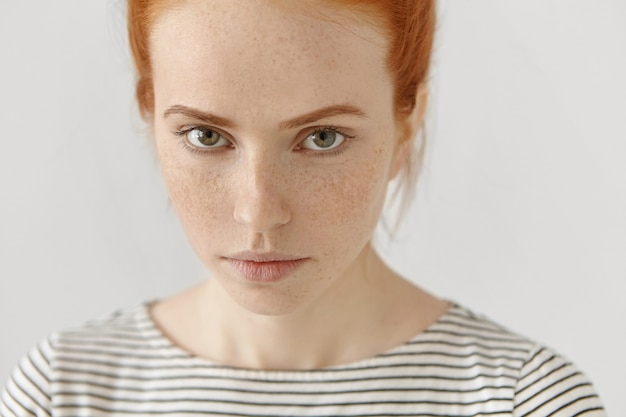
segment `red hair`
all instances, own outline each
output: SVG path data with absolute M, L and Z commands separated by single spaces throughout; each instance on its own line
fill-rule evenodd
M 337 5 L 359 9 L 371 16 L 372 11 L 383 19 L 390 43 L 387 65 L 394 82 L 394 101 L 396 112 L 400 115 L 409 115 L 415 106 L 418 87 L 425 82 L 430 64 L 435 25 L 434 0 L 330 0 Z M 150 30 L 157 17 L 171 6 L 174 1 L 138 0 L 128 0 L 128 27 L 129 41 L 137 72 L 136 96 L 141 114 L 145 118 L 152 117 L 154 109 L 154 97 L 149 42 Z

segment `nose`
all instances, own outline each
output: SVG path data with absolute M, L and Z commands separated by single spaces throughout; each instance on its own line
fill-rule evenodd
M 287 188 L 285 184 L 288 173 L 281 174 L 286 170 L 280 168 L 280 161 L 267 161 L 266 158 L 257 157 L 248 159 L 240 168 L 236 175 L 240 178 L 235 183 L 238 188 L 235 193 L 236 198 L 233 215 L 236 222 L 258 233 L 266 232 L 286 224 L 291 220 L 291 213 L 288 201 Z

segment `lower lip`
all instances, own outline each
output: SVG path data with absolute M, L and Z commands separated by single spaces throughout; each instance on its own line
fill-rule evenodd
M 230 259 L 227 258 L 228 263 L 241 277 L 249 281 L 256 282 L 275 282 L 281 280 L 289 275 L 307 261 L 307 259 L 302 259 L 283 261 L 259 262 Z

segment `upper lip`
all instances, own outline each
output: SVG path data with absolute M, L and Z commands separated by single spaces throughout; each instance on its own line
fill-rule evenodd
M 224 257 L 227 259 L 240 261 L 257 262 L 268 262 L 291 261 L 305 259 L 304 257 L 298 256 L 283 253 L 275 252 L 263 252 L 245 251 L 230 255 Z

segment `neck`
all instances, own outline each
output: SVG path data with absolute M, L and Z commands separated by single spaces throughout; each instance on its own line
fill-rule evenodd
M 216 347 L 220 361 L 242 367 L 260 369 L 316 369 L 346 362 L 359 355 L 359 347 L 366 343 L 383 323 L 386 313 L 385 284 L 393 273 L 385 266 L 374 252 L 369 249 L 366 257 L 367 267 L 360 266 L 358 271 L 349 271 L 322 296 L 314 302 L 288 314 L 275 316 L 255 314 L 236 304 L 216 281 L 208 281 L 205 292 L 212 301 L 204 305 L 211 306 L 215 335 L 219 342 Z

